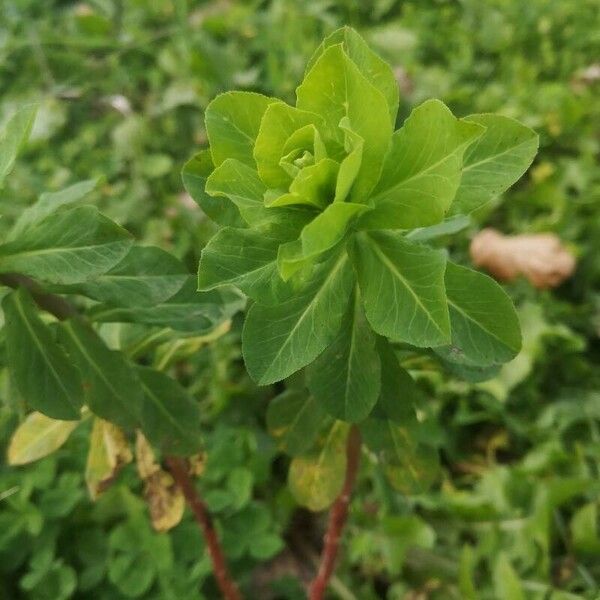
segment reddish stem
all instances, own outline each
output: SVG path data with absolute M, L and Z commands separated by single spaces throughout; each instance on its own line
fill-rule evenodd
M 242 600 L 241 594 L 231 576 L 211 517 L 206 506 L 200 497 L 189 474 L 186 461 L 180 458 L 168 457 L 165 461 L 176 483 L 181 489 L 186 500 L 202 530 L 212 563 L 214 575 L 224 600 Z
M 324 540 L 324 545 L 321 556 L 319 570 L 309 589 L 309 600 L 322 600 L 334 570 L 342 533 L 347 520 L 351 495 L 359 466 L 361 447 L 361 437 L 357 426 L 352 426 L 348 436 L 346 450 L 347 461 L 345 479 L 342 490 L 331 509 L 327 531 Z

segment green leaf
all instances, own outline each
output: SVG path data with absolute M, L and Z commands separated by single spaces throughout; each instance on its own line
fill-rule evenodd
M 70 210 L 51 214 L 38 224 L 24 232 L 18 239 L 0 246 L 0 272 L 17 272 L 52 284 L 69 284 L 78 283 L 95 277 L 107 271 L 117 264 L 128 252 L 133 242 L 130 234 L 91 206 L 84 206 Z
M 223 196 L 228 198 L 238 209 L 244 221 L 253 227 L 260 227 L 265 229 L 283 220 L 287 223 L 287 227 L 295 228 L 309 220 L 313 213 L 304 209 L 292 208 L 267 208 L 264 204 L 264 196 L 267 189 L 258 176 L 255 170 L 236 160 L 228 159 L 221 164 L 209 177 L 206 184 L 206 192 L 213 196 Z
M 376 88 L 380 91 L 385 98 L 389 108 L 391 125 L 395 124 L 399 101 L 398 83 L 390 66 L 373 51 L 369 47 L 362 37 L 353 29 L 347 26 L 339 29 L 332 33 L 321 43 L 308 62 L 306 72 L 308 73 L 327 48 L 341 44 L 345 52 L 358 68 L 362 75 Z
M 79 420 L 79 410 L 82 404 L 83 394 L 79 373 L 62 348 L 56 343 L 48 326 L 39 318 L 35 305 L 27 292 L 22 289 L 6 296 L 2 302 L 5 318 L 6 348 L 10 374 L 22 396 L 30 406 L 49 417 L 64 420 Z
M 37 201 L 31 206 L 22 211 L 19 217 L 10 231 L 8 240 L 13 240 L 20 236 L 24 231 L 33 225 L 38 223 L 51 214 L 61 208 L 72 204 L 81 200 L 93 190 L 98 185 L 98 179 L 89 179 L 74 184 L 64 189 L 57 192 L 50 192 L 42 193 Z
M 19 110 L 8 120 L 0 134 L 0 187 L 6 176 L 12 170 L 17 154 L 28 139 L 34 122 L 37 109 L 37 105 L 26 105 Z
M 87 282 L 59 288 L 63 293 L 79 293 L 98 301 L 124 307 L 137 307 L 152 306 L 166 301 L 179 291 L 185 282 L 190 278 L 184 265 L 172 255 L 157 247 L 133 246 L 122 260 L 110 270 Z
M 519 578 L 512 566 L 508 558 L 504 552 L 500 552 L 495 562 L 493 573 L 495 596 L 499 600 L 525 600 L 526 597 Z
M 208 178 L 215 169 L 209 149 L 201 151 L 192 157 L 184 166 L 182 172 L 182 178 L 184 186 L 189 195 L 195 200 L 202 210 L 210 219 L 223 226 L 230 226 L 241 227 L 244 223 L 235 205 L 221 196 L 213 197 L 206 192 L 206 183 Z
M 141 386 L 133 370 L 121 352 L 110 350 L 94 330 L 85 323 L 77 319 L 71 319 L 60 324 L 58 338 L 81 373 L 84 392 L 84 400 L 94 414 L 123 428 L 131 430 L 138 426 L 143 398 Z
M 530 166 L 538 150 L 539 138 L 534 131 L 515 120 L 501 115 L 485 114 L 467 116 L 463 121 L 480 124 L 486 128 L 485 133 L 465 151 L 462 176 L 451 213 L 469 213 L 491 200 L 505 191 L 519 179 Z
M 314 396 L 333 417 L 346 421 L 355 422 L 363 420 L 371 411 L 379 396 L 381 377 L 381 365 L 376 346 L 376 339 L 365 318 L 358 292 L 355 288 L 351 304 L 342 324 L 340 331 L 332 343 L 307 369 L 308 386 Z
M 150 442 L 164 453 L 169 454 L 189 456 L 199 451 L 202 446 L 200 434 L 200 413 L 198 405 L 177 382 L 166 375 L 149 367 L 137 367 L 136 371 L 142 385 L 145 396 L 145 401 L 142 406 L 141 429 Z
M 477 600 L 478 596 L 474 580 L 475 569 L 477 562 L 472 548 L 469 544 L 464 544 L 461 551 L 459 563 L 458 579 L 458 583 L 460 591 L 464 600 Z
M 330 158 L 323 158 L 320 162 L 302 168 L 292 182 L 288 193 L 280 194 L 276 192 L 272 198 L 270 193 L 265 200 L 266 207 L 281 207 L 291 205 L 306 205 L 310 207 L 323 208 L 332 201 L 335 196 L 336 184 L 339 164 Z
M 381 392 L 377 406 L 378 418 L 385 418 L 406 427 L 418 427 L 415 410 L 423 401 L 422 395 L 415 382 L 407 371 L 401 367 L 392 346 L 385 338 L 379 337 L 377 341 L 377 350 L 381 364 Z
M 205 123 L 214 165 L 218 167 L 227 159 L 235 159 L 253 168 L 256 166 L 253 156 L 253 150 L 259 130 L 262 118 L 269 104 L 275 100 L 259 94 L 250 92 L 227 92 L 216 97 L 208 106 L 205 113 Z
M 244 306 L 244 300 L 236 290 L 226 288 L 203 293 L 197 291 L 196 277 L 191 276 L 178 293 L 165 302 L 151 307 L 126 308 L 112 307 L 108 305 L 101 305 L 93 309 L 88 313 L 91 319 L 100 322 L 115 322 L 138 323 L 155 326 L 168 327 L 180 331 L 195 333 L 204 333 L 209 332 L 224 321 L 230 318 Z
M 225 284 L 235 285 L 249 297 L 268 303 L 269 299 L 278 297 L 278 291 L 283 284 L 277 269 L 277 254 L 279 246 L 283 240 L 271 230 L 266 232 L 249 229 L 222 228 L 203 249 L 200 262 L 198 280 L 199 290 L 210 290 Z
M 463 154 L 468 146 L 476 140 L 486 129 L 481 125 L 456 119 L 443 103 L 437 100 L 429 100 L 413 110 L 401 129 L 394 133 L 390 150 L 386 158 L 382 174 L 371 201 L 376 209 L 364 217 L 362 226 L 367 229 L 409 229 L 433 225 L 442 221 L 452 202 L 460 183 Z
M 419 443 L 413 430 L 406 426 L 398 424 L 390 420 L 371 417 L 359 425 L 368 447 L 376 454 L 383 465 L 384 472 L 393 487 L 402 493 L 407 495 L 425 493 L 431 486 L 437 477 L 439 469 L 439 461 L 436 449 L 428 445 Z
M 305 287 L 273 307 L 255 303 L 247 313 L 242 336 L 243 352 L 248 372 L 262 386 L 285 378 L 314 360 L 335 337 L 348 304 L 353 284 L 353 273 L 345 254 L 329 260 L 318 267 Z
M 315 114 L 290 106 L 283 102 L 274 102 L 267 107 L 263 116 L 254 148 L 254 156 L 260 178 L 268 188 L 287 188 L 291 180 L 289 173 L 279 164 L 285 155 L 284 149 L 290 137 L 294 133 L 308 125 L 318 126 L 322 124 L 322 118 Z
M 312 511 L 321 511 L 331 505 L 343 487 L 346 465 L 346 457 L 345 444 L 348 433 L 348 426 L 337 421 L 332 427 L 319 451 L 307 455 L 295 457 L 291 462 L 288 475 L 288 484 L 293 495 L 298 503 Z
M 260 179 L 255 169 L 238 160 L 232 159 L 227 159 L 213 171 L 206 181 L 206 193 L 212 196 L 225 197 L 232 201 L 239 211 L 244 221 L 250 224 L 260 223 L 268 215 L 264 205 L 263 198 L 267 188 Z
M 466 364 L 470 366 L 487 367 L 508 361 L 515 357 L 521 347 L 521 335 L 519 321 L 511 300 L 499 284 L 486 275 L 452 263 L 447 263 L 445 279 L 452 333 L 451 346 L 438 350 L 442 356 L 453 362 Z
M 52 419 L 39 412 L 31 412 L 24 420 L 13 434 L 11 438 L 7 452 L 7 461 L 9 465 L 16 466 L 31 463 L 51 454 L 61 447 L 67 440 L 74 429 L 79 425 L 79 421 L 68 421 Z
M 366 205 L 345 202 L 331 204 L 302 229 L 299 239 L 287 243 L 280 246 L 278 254 L 278 267 L 280 276 L 286 281 L 298 271 L 335 246 L 342 241 L 357 216 L 369 209 Z
M 362 160 L 364 145 L 364 139 L 353 131 L 350 126 L 348 120 L 345 116 L 340 122 L 340 128 L 344 130 L 345 138 L 345 150 L 347 154 L 340 164 L 337 179 L 335 193 L 334 202 L 341 202 L 345 201 L 360 170 Z
M 321 427 L 327 418 L 318 401 L 312 396 L 296 389 L 288 389 L 270 401 L 267 410 L 266 419 L 268 430 L 277 440 L 281 450 L 293 456 L 301 454 L 309 450 L 314 443 Z
M 594 502 L 586 504 L 575 512 L 571 520 L 570 526 L 574 548 L 579 553 L 586 555 L 597 556 L 600 551 L 600 537 L 598 533 L 598 515 L 597 504 Z
M 450 343 L 450 323 L 444 287 L 445 256 L 443 252 L 410 242 L 396 234 L 381 232 L 357 235 L 353 254 L 366 315 L 373 329 L 381 335 L 422 347 L 431 347 Z
M 325 119 L 324 140 L 327 146 L 329 140 L 333 140 L 339 147 L 343 147 L 345 142 L 344 130 L 339 126 L 342 119 L 346 118 L 347 126 L 364 140 L 364 145 L 360 169 L 350 194 L 351 201 L 365 204 L 380 175 L 384 156 L 389 146 L 392 132 L 392 123 L 389 118 L 389 110 L 385 97 L 361 73 L 355 63 L 351 61 L 345 53 L 341 44 L 328 47 L 317 60 L 297 90 L 298 108 L 319 114 Z
M 406 234 L 406 238 L 412 241 L 422 242 L 432 240 L 444 236 L 452 235 L 462 231 L 471 225 L 471 220 L 469 216 L 461 215 L 457 215 L 449 218 L 438 224 L 427 227 L 415 229 Z

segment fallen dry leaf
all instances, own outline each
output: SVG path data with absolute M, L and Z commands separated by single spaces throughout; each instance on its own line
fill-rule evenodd
M 472 240 L 470 248 L 471 257 L 474 265 L 483 268 L 499 280 L 511 281 L 521 275 L 527 278 L 530 283 L 539 289 L 555 288 L 573 274 L 576 264 L 575 258 L 565 247 L 556 235 L 549 233 L 527 235 L 505 236 L 496 230 L 488 228 L 483 230 Z

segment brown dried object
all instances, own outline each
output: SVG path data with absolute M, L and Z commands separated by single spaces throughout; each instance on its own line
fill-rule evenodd
M 556 287 L 573 274 L 576 264 L 575 258 L 565 247 L 557 236 L 549 233 L 512 236 L 506 236 L 495 230 L 489 228 L 481 231 L 471 242 L 470 252 L 473 263 L 477 266 L 485 269 L 497 279 L 510 282 L 522 274 L 529 282 L 537 288 L 544 289 Z

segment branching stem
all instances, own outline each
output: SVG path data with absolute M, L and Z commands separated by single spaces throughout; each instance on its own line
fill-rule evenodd
M 334 570 L 342 533 L 347 520 L 351 495 L 359 466 L 361 447 L 361 437 L 357 426 L 352 426 L 348 435 L 346 451 L 347 461 L 345 479 L 341 492 L 335 501 L 330 512 L 328 526 L 324 541 L 318 572 L 309 589 L 309 600 L 322 600 Z

